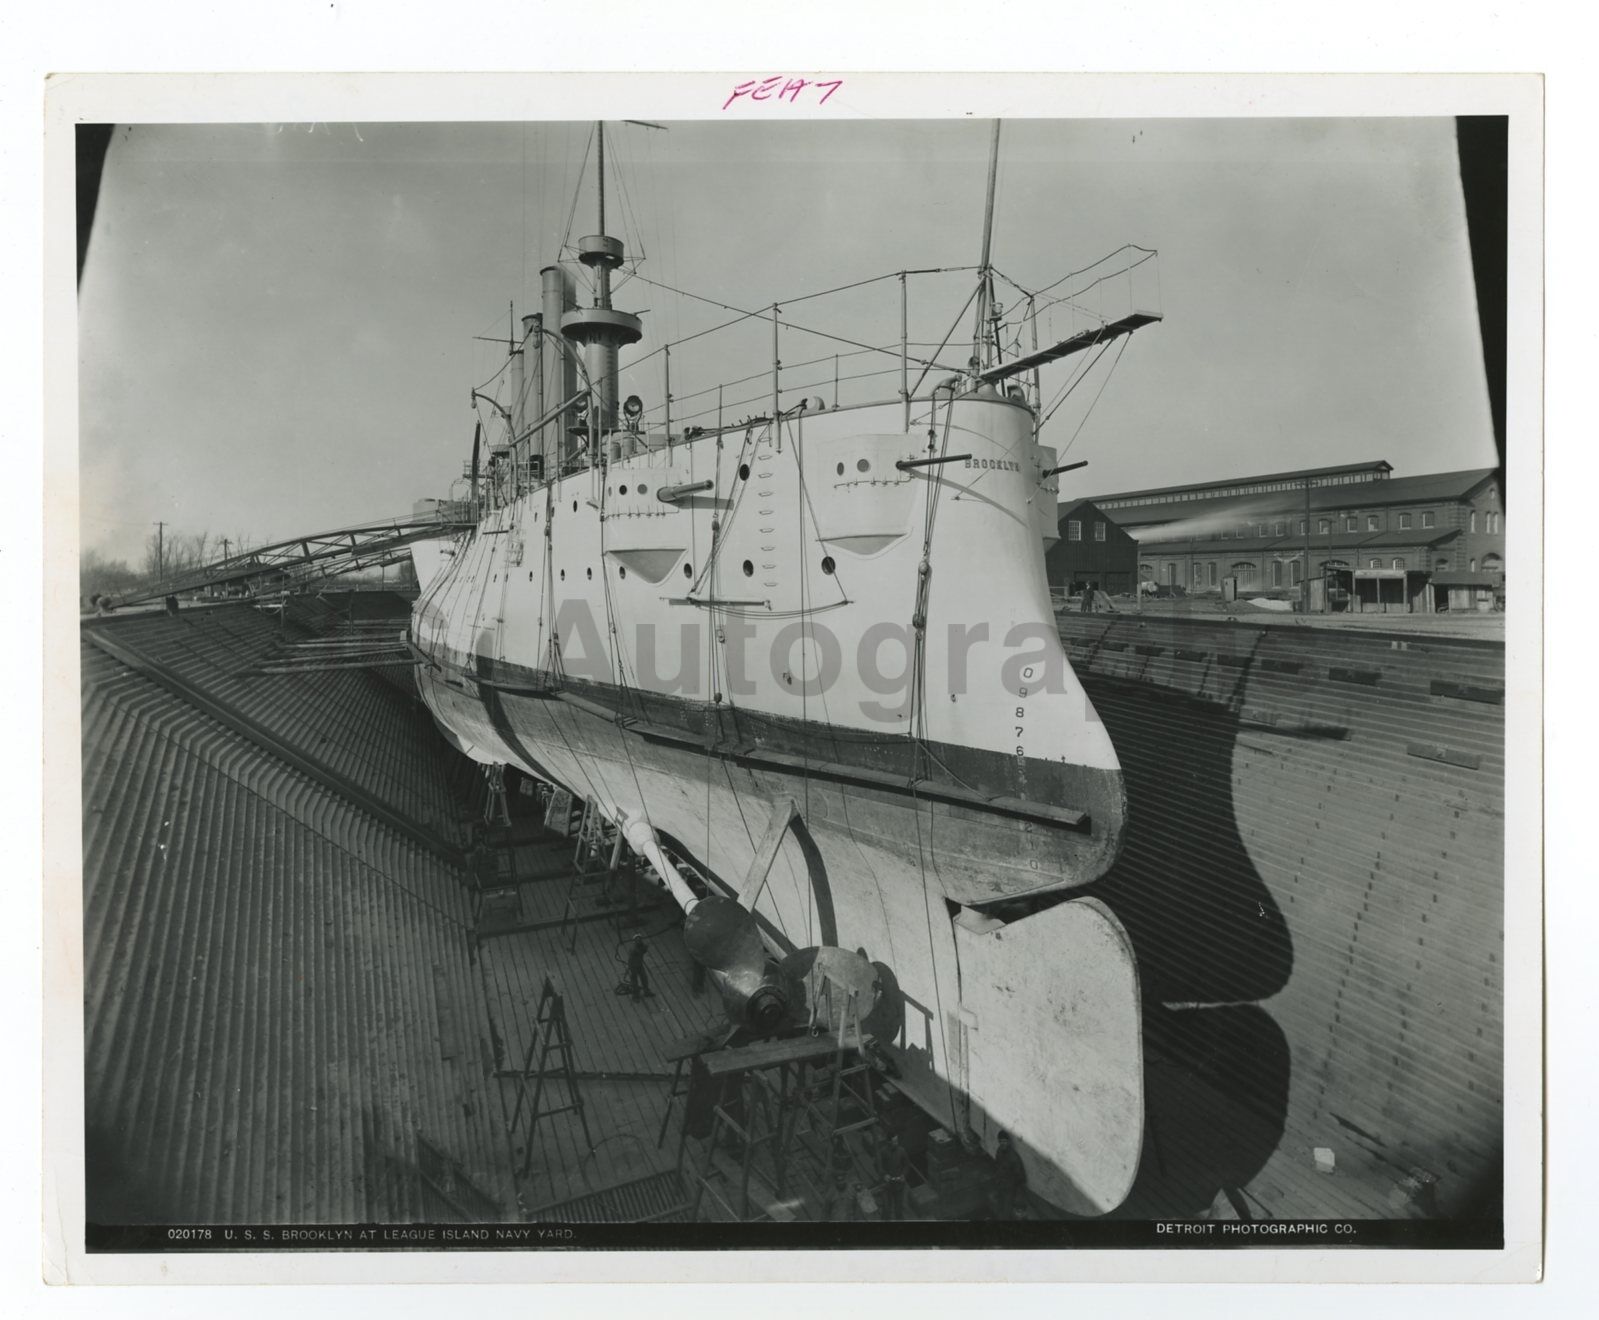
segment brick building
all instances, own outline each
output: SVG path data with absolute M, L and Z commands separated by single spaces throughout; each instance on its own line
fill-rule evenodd
M 1061 594 L 1075 594 L 1083 584 L 1097 582 L 1101 590 L 1112 595 L 1133 592 L 1138 566 L 1138 544 L 1129 533 L 1099 510 L 1092 501 L 1081 499 L 1059 507 L 1059 540 L 1046 552 L 1046 564 L 1051 590 Z
M 1225 579 L 1236 578 L 1240 593 L 1287 593 L 1299 587 L 1306 570 L 1307 539 L 1312 580 L 1323 580 L 1332 574 L 1361 593 L 1411 610 L 1448 606 L 1449 596 L 1432 588 L 1437 575 L 1487 574 L 1502 587 L 1504 566 L 1504 515 L 1497 469 L 1488 468 L 1396 478 L 1389 463 L 1378 461 L 1096 496 L 1090 503 L 1137 539 L 1141 578 L 1197 592 L 1220 592 Z M 1398 584 L 1384 597 L 1382 580 Z

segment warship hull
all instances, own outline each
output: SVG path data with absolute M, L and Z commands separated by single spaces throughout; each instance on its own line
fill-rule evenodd
M 773 955 L 828 945 L 861 952 L 874 963 L 902 1018 L 880 1036 L 907 1093 L 938 1120 L 993 1146 L 1001 1130 L 1012 1134 L 1034 1193 L 1071 1214 L 1104 1214 L 1125 1199 L 1138 1165 L 1143 1126 L 1139 997 L 1133 953 L 1117 921 L 1097 900 L 1071 897 L 1113 863 L 1126 811 L 1116 755 L 1061 650 L 1044 577 L 1043 544 L 1054 532 L 1054 452 L 1035 443 L 1029 410 L 990 391 L 930 401 L 790 415 L 669 445 L 641 440 L 632 451 L 497 502 L 472 533 L 415 547 L 421 593 L 411 627 L 423 697 L 452 743 L 481 764 L 511 764 L 593 803 L 614 821 L 641 819 L 708 880 L 736 898 L 753 869 L 770 862 L 752 909 Z M 768 831 L 792 817 L 773 853 Z

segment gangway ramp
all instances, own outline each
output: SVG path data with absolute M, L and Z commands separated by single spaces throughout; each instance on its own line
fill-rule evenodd
M 412 543 L 445 538 L 473 527 L 476 521 L 466 514 L 441 512 L 387 519 L 299 536 L 249 549 L 170 576 L 112 599 L 116 608 L 229 587 L 247 588 L 258 595 L 263 589 L 285 590 L 302 588 L 312 583 L 393 563 L 407 556 Z

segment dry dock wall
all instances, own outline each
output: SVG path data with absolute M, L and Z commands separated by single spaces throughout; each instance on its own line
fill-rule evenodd
M 1127 776 L 1131 812 L 1125 854 L 1095 892 L 1115 909 L 1136 944 L 1144 992 L 1150 1094 L 1145 1163 L 1125 1214 L 1197 1214 L 1216 1203 L 1253 1216 L 1346 1215 L 1405 1217 L 1496 1212 L 1502 1125 L 1503 653 L 1502 644 L 1123 616 L 1063 617 L 1069 655 L 1118 748 Z M 1316 1148 L 1332 1152 L 1332 1172 L 1317 1171 Z
M 249 680 L 238 675 L 276 642 L 276 625 L 244 605 L 90 622 L 82 645 L 85 1066 L 89 1218 L 97 1222 L 329 1222 L 503 1217 L 509 1208 L 501 1114 L 484 1097 L 491 1052 L 480 1028 L 486 1017 L 459 870 L 328 784 L 341 777 L 364 797 L 447 826 L 456 818 L 436 737 L 422 708 L 370 674 L 349 671 Z M 190 696 L 250 721 L 323 775 L 316 779 L 183 697 Z M 96 642 L 97 636 L 140 664 L 134 669 Z

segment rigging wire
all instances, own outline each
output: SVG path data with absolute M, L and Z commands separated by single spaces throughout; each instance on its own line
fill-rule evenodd
M 578 169 L 578 185 L 571 190 L 572 200 L 559 250 L 565 255 L 569 246 L 570 236 L 575 219 L 575 214 L 581 192 L 581 181 L 586 171 L 587 161 L 594 142 L 594 131 L 591 127 L 586 140 L 583 154 Z
M 481 391 L 494 382 L 505 372 L 512 359 L 509 354 L 502 363 L 498 370 L 481 383 L 473 387 L 474 392 Z
M 652 280 L 642 274 L 635 277 L 643 282 L 664 291 L 714 306 L 726 311 L 738 313 L 737 318 L 723 326 L 713 327 L 713 330 L 725 328 L 744 320 L 758 318 L 765 319 L 771 309 L 763 311 L 751 311 L 728 304 L 704 296 L 673 288 Z M 890 353 L 893 350 L 883 349 L 846 337 L 818 330 L 784 319 L 783 324 L 784 328 L 808 334 L 835 342 L 843 343 L 869 352 Z M 912 359 L 928 368 L 937 366 L 945 370 L 959 370 L 960 368 L 918 358 Z M 688 338 L 698 338 L 713 331 L 709 330 Z M 779 306 L 783 305 L 782 300 L 777 300 Z M 892 278 L 898 278 L 896 273 Z M 656 349 L 657 354 L 662 350 Z M 689 342 L 685 340 L 677 342 Z M 655 355 L 653 353 L 645 357 Z M 640 358 L 640 362 L 646 359 Z
M 1053 398 L 1047 409 L 1042 410 L 1041 419 L 1035 424 L 1034 435 L 1041 433 L 1043 427 L 1098 362 L 1107 350 L 1111 341 L 1107 339 L 1103 340 L 1097 337 L 1087 345 L 1089 349 L 1098 348 L 1097 354 L 1090 359 L 1086 354 L 1069 375 L 1067 380 Z
M 809 589 L 808 560 L 804 526 L 805 492 L 803 453 L 803 409 L 796 416 L 793 442 L 790 447 L 797 476 L 796 503 L 796 540 L 799 565 L 799 606 L 802 612 L 807 608 Z M 810 794 L 809 743 L 807 739 L 802 744 L 803 821 L 810 817 Z M 809 677 L 801 674 L 802 726 L 808 728 Z M 808 947 L 813 941 L 812 914 L 815 908 L 814 894 L 805 902 L 806 942 Z M 807 628 L 801 625 L 801 641 L 806 641 Z M 814 650 L 814 631 L 812 627 L 809 636 Z M 806 658 L 802 649 L 802 661 Z
M 912 762 L 909 784 L 916 833 L 918 865 L 920 874 L 936 1012 L 939 1019 L 947 1071 L 950 1065 L 949 1024 L 942 1007 L 927 861 L 928 841 L 924 841 L 922 822 L 922 802 L 918 790 L 926 741 L 925 642 L 928 604 L 931 592 L 931 555 L 932 539 L 943 483 L 940 477 L 929 475 L 922 554 L 918 565 L 917 596 L 913 624 L 917 629 L 912 677 Z M 947 399 L 941 455 L 947 453 L 954 410 L 954 398 Z M 949 1091 L 951 1119 L 956 1133 L 961 1130 L 954 1100 L 953 1077 Z M 933 449 L 936 422 L 930 417 L 929 452 Z M 933 403 L 936 410 L 936 390 Z
M 996 269 L 995 273 L 1026 296 L 1039 297 L 1066 282 L 1094 270 L 1108 261 L 1126 251 L 1134 251 L 1143 254 L 1139 261 L 1128 268 L 1141 264 L 1151 258 L 1158 256 L 1158 250 L 1145 248 L 1137 244 L 1127 243 L 1082 268 L 1068 272 L 1048 285 L 1036 290 L 1030 290 Z
M 1100 386 L 1078 426 L 1071 438 L 1058 454 L 1063 455 L 1070 450 L 1086 424 L 1110 379 L 1119 363 L 1130 336 L 1123 336 L 1117 352 Z
M 954 319 L 934 355 L 936 360 L 937 355 L 943 352 L 944 348 L 955 333 L 978 294 L 978 288 L 974 287 Z M 910 393 L 913 398 L 919 390 L 933 362 L 923 364 L 923 369 Z M 961 371 L 965 368 L 947 368 L 943 369 Z
M 1081 372 L 1075 375 L 1039 422 L 1036 431 L 1041 432 L 1044 425 L 1048 423 L 1070 395 L 1088 376 L 1094 368 L 1110 349 L 1111 341 L 1107 339 L 1098 345 L 1098 352 L 1091 361 L 1087 361 Z M 1123 349 L 1128 337 L 1124 336 L 1122 342 Z

